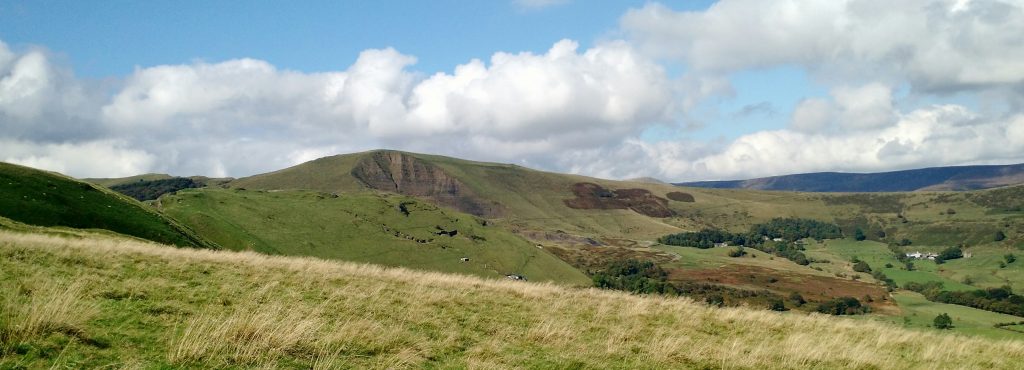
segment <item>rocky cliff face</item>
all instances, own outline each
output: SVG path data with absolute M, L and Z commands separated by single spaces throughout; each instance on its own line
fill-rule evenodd
M 486 217 L 497 217 L 500 213 L 500 205 L 486 201 L 476 195 L 472 190 L 437 166 L 403 153 L 384 151 L 374 153 L 360 161 L 352 170 L 352 175 L 368 187 L 379 190 L 424 198 L 443 206 L 451 207 L 470 214 Z

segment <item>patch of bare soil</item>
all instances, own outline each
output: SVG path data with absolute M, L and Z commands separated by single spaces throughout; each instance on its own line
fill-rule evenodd
M 626 189 L 610 190 L 594 183 L 578 183 L 573 185 L 573 192 L 577 197 L 573 199 L 568 199 L 564 201 L 568 207 L 578 209 L 629 209 L 641 214 L 652 217 L 663 218 L 673 216 L 674 212 L 667 207 L 668 201 L 653 194 L 649 191 L 644 189 Z

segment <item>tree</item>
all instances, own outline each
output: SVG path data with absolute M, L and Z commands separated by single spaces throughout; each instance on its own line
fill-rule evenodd
M 963 257 L 963 252 L 960 246 L 950 247 L 942 251 L 935 259 L 936 263 L 940 264 L 947 260 L 958 259 Z
M 728 256 L 731 257 L 741 257 L 746 254 L 745 250 L 742 246 L 738 246 L 738 247 L 728 252 Z
M 944 313 L 935 317 L 933 321 L 933 326 L 937 329 L 949 329 L 953 327 L 951 318 L 948 314 Z
M 871 268 L 870 267 L 866 262 L 862 261 L 859 261 L 853 265 L 853 270 L 857 272 L 862 272 L 864 273 L 871 272 Z
M 997 242 L 1002 241 L 1006 239 L 1006 236 L 1003 231 L 1000 230 L 995 233 L 994 240 L 995 241 Z
M 858 227 L 855 231 L 854 236 L 855 240 L 860 241 L 862 241 L 866 239 L 866 237 L 862 229 Z

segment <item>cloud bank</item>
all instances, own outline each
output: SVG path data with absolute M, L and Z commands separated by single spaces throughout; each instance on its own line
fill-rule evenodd
M 147 171 L 239 176 L 275 169 L 322 155 L 384 147 L 540 165 L 558 152 L 609 146 L 640 133 L 648 125 L 669 120 L 673 104 L 673 87 L 661 66 L 642 56 L 624 42 L 609 42 L 582 51 L 574 41 L 561 40 L 542 55 L 495 53 L 487 63 L 476 59 L 455 67 L 454 72 L 423 76 L 409 69 L 417 59 L 392 49 L 365 50 L 347 70 L 327 73 L 305 73 L 278 69 L 266 62 L 250 59 L 139 68 L 111 92 L 87 87 L 68 72 L 53 66 L 44 52 L 35 50 L 17 54 L 0 44 L 0 119 L 4 132 L 1 159 L 67 172 L 80 176 L 121 176 Z
M 809 1 L 722 0 L 705 11 L 683 12 L 655 3 L 628 11 L 620 21 L 623 40 L 605 41 L 584 49 L 571 39 L 556 42 L 544 53 L 496 53 L 487 60 L 472 59 L 448 71 L 426 75 L 415 70 L 416 57 L 389 48 L 366 50 L 345 70 L 311 73 L 281 69 L 262 60 L 246 59 L 141 67 L 114 82 L 77 78 L 70 67 L 61 65 L 43 48 L 15 50 L 0 41 L 0 160 L 64 172 L 76 176 L 124 176 L 147 172 L 167 172 L 180 175 L 243 176 L 285 167 L 326 155 L 378 148 L 390 148 L 520 164 L 545 169 L 613 178 L 653 176 L 672 181 L 738 178 L 827 170 L 874 171 L 951 164 L 1024 162 L 1024 27 L 1024 4 L 1018 1 Z M 777 128 L 748 133 L 733 140 L 699 141 L 686 136 L 688 112 L 702 104 L 731 97 L 733 75 L 796 65 L 829 93 L 807 97 L 788 113 L 764 101 L 731 114 L 762 114 L 783 122 Z M 668 138 L 650 134 L 659 130 L 675 133 Z

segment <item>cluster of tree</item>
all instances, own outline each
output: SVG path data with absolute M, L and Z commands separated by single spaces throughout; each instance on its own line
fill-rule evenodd
M 812 238 L 818 240 L 842 238 L 842 233 L 840 227 L 836 224 L 818 221 L 810 219 L 794 218 L 776 218 L 771 220 L 767 223 L 755 225 L 751 228 L 751 234 L 764 237 L 773 238 L 781 238 L 788 241 L 794 241 L 806 238 Z
M 941 264 L 948 260 L 963 258 L 963 252 L 960 246 L 956 246 L 954 247 L 950 247 L 942 251 L 935 259 L 935 264 Z
M 770 240 L 778 238 L 791 242 L 806 238 L 813 238 L 817 240 L 841 238 L 843 233 L 838 225 L 809 219 L 793 218 L 776 218 L 766 223 L 753 225 L 748 233 L 736 233 L 715 229 L 705 229 L 695 232 L 686 232 L 668 235 L 660 238 L 658 242 L 669 245 L 702 248 L 711 248 L 717 243 L 727 243 L 731 245 L 752 247 L 764 243 L 765 238 Z
M 185 189 L 202 187 L 203 185 L 190 178 L 177 177 L 175 178 L 133 182 L 110 187 L 110 189 L 141 201 L 158 199 L 161 195 L 174 192 Z
M 600 271 L 594 274 L 592 278 L 595 285 L 600 288 L 628 291 L 633 293 L 650 294 L 654 293 L 674 295 L 678 293 L 674 286 L 667 281 L 667 272 L 652 262 L 630 259 L 611 262 Z
M 670 245 L 700 248 L 701 249 L 706 249 L 714 247 L 718 243 L 726 243 L 737 246 L 752 245 L 747 243 L 752 241 L 742 234 L 736 234 L 721 230 L 715 229 L 705 229 L 695 232 L 686 232 L 669 235 L 659 238 L 659 243 Z
M 851 315 L 862 314 L 870 312 L 870 308 L 866 305 L 862 305 L 858 299 L 851 297 L 838 297 L 818 304 L 817 309 L 816 307 L 817 312 L 834 315 Z
M 764 252 L 788 259 L 800 265 L 809 265 L 810 261 L 803 252 L 804 248 L 800 245 L 786 242 L 774 242 L 770 243 L 762 243 L 753 247 Z
M 1024 316 L 1024 296 L 1014 294 L 1009 286 L 968 291 L 949 291 L 943 290 L 943 283 L 934 282 L 920 283 L 910 282 L 904 285 L 905 289 L 918 292 L 924 295 L 928 300 L 941 303 L 954 304 L 1017 316 Z
M 729 245 L 750 247 L 788 259 L 805 266 L 811 262 L 802 251 L 803 247 L 792 243 L 798 240 L 806 238 L 813 238 L 819 240 L 843 237 L 839 225 L 809 219 L 793 218 L 776 218 L 766 223 L 754 225 L 748 233 L 731 233 L 726 231 L 714 229 L 705 229 L 695 232 L 686 232 L 669 235 L 659 238 L 659 242 L 663 244 L 705 249 L 711 248 L 720 243 L 728 243 Z M 735 251 L 729 255 L 738 254 L 734 257 L 742 255 Z M 779 243 L 774 239 L 783 239 Z

